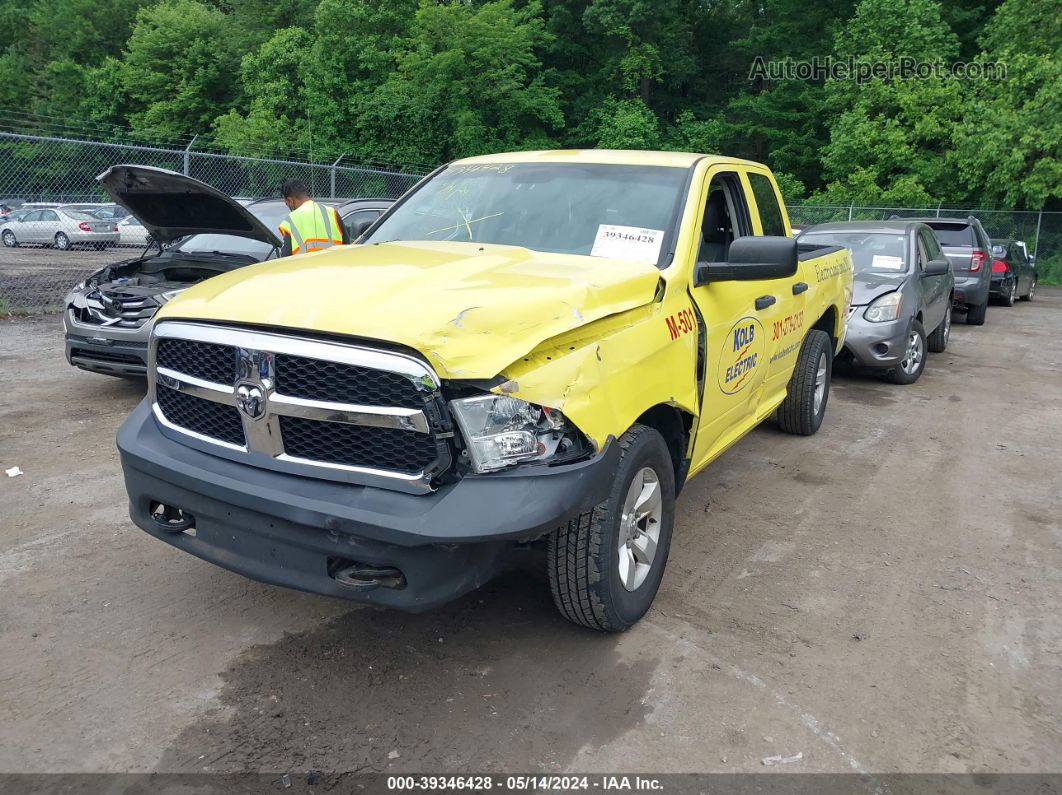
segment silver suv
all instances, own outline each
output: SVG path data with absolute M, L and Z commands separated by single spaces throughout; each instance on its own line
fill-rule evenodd
M 204 183 L 175 172 L 145 166 L 121 165 L 111 168 L 99 178 L 112 197 L 141 221 L 149 239 L 148 248 L 140 257 L 108 265 L 75 286 L 67 295 L 64 321 L 66 357 L 70 364 L 92 372 L 120 376 L 143 376 L 146 372 L 151 320 L 160 307 L 188 287 L 219 274 L 279 256 L 281 243 L 274 230 L 289 212 L 281 199 L 238 201 Z M 369 210 L 377 217 L 393 202 L 387 199 L 335 200 L 326 203 L 340 205 L 341 218 L 366 218 Z
M 970 216 L 966 219 L 933 217 L 921 218 L 906 218 L 905 221 L 924 223 L 933 230 L 955 274 L 954 302 L 958 308 L 966 310 L 966 324 L 980 326 L 985 323 L 991 285 L 991 241 L 977 217 Z

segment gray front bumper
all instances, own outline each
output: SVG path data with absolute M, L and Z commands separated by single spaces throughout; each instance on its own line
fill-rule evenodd
M 64 313 L 65 348 L 66 358 L 69 363 L 82 369 L 102 374 L 124 376 L 145 376 L 147 371 L 148 343 L 150 331 L 150 321 L 137 329 L 121 329 L 83 323 L 74 319 L 72 310 L 68 307 Z
M 871 323 L 862 316 L 866 306 L 855 307 L 848 321 L 844 347 L 861 366 L 876 368 L 894 368 L 902 361 L 907 346 L 907 335 L 910 319 L 904 318 L 882 323 Z

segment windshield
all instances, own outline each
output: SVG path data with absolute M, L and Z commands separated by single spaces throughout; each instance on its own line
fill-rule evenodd
M 229 254 L 243 255 L 261 260 L 265 258 L 274 248 L 268 243 L 238 236 L 222 234 L 198 234 L 186 238 L 171 249 L 187 253 L 218 252 Z M 246 208 L 268 228 L 275 233 L 279 224 L 289 213 L 288 207 L 279 201 Z
M 856 233 L 804 233 L 800 238 L 801 243 L 844 247 L 851 251 L 855 272 L 903 272 L 907 270 L 904 235 L 892 233 L 872 233 L 862 232 Z
M 405 200 L 366 240 L 371 243 L 398 241 L 460 241 L 518 246 L 545 252 L 639 259 L 658 263 L 664 236 L 682 198 L 687 170 L 681 168 L 646 166 L 562 163 L 458 164 L 446 168 Z

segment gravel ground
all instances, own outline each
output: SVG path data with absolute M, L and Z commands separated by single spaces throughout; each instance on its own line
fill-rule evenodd
M 11 248 L 0 246 L 0 304 L 6 303 L 10 311 L 35 311 L 45 308 L 61 306 L 63 298 L 73 285 L 90 274 L 106 265 L 136 257 L 143 247 L 114 247 L 100 251 L 79 246 L 71 250 L 63 251 L 49 247 L 23 246 Z
M 766 424 L 688 485 L 680 499 L 671 559 L 655 608 L 638 626 L 622 636 L 590 635 L 555 614 L 543 577 L 516 572 L 445 608 L 418 617 L 371 609 L 253 583 L 157 542 L 130 524 L 113 438 L 117 425 L 143 394 L 141 383 L 85 374 L 64 364 L 57 318 L 0 320 L 0 466 L 20 466 L 25 475 L 0 481 L 0 772 L 67 771 L 625 771 L 762 771 L 764 757 L 802 755 L 784 770 L 831 772 L 1062 772 L 1062 504 L 1057 481 L 1062 459 L 1062 292 L 1045 290 L 1033 304 L 992 308 L 985 328 L 956 326 L 948 353 L 933 356 L 920 383 L 903 388 L 853 374 L 837 378 L 823 430 L 814 438 L 789 437 Z

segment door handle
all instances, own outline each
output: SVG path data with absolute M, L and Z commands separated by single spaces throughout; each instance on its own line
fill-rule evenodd
M 792 295 L 798 295 L 808 290 L 808 285 L 803 282 L 798 282 L 792 285 Z
M 772 295 L 759 296 L 755 301 L 755 306 L 756 310 L 763 310 L 776 303 L 776 298 Z

